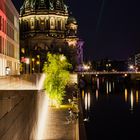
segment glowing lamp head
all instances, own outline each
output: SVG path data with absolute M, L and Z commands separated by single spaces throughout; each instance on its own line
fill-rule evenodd
M 38 61 L 35 63 L 38 65 L 41 63 Z
M 40 55 L 37 55 L 37 58 L 40 58 Z

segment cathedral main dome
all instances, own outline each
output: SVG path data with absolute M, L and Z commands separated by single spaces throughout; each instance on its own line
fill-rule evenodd
M 56 10 L 58 13 L 68 14 L 68 8 L 66 4 L 64 4 L 63 0 L 25 0 L 20 10 L 20 15 L 23 16 L 25 14 L 31 14 L 33 12 L 43 12 L 41 11 L 46 12 L 52 13 L 55 12 L 56 14 Z
M 65 38 L 70 36 L 76 37 L 77 33 L 77 22 L 75 18 L 70 16 L 69 13 L 68 8 L 66 4 L 65 5 L 64 0 L 25 0 L 21 8 L 20 9 L 20 26 L 21 38 L 27 38 L 30 36 L 35 36 L 41 34 L 44 36 L 47 36 L 56 38 Z

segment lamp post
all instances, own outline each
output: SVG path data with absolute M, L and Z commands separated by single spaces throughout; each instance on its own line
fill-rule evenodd
M 40 61 L 38 61 L 36 62 L 38 69 L 38 74 L 40 71 Z
M 35 59 L 33 57 L 32 60 L 32 67 L 31 72 L 34 73 L 34 63 Z
M 38 53 L 37 57 L 37 61 L 36 62 L 38 70 L 38 73 L 40 73 L 40 55 Z

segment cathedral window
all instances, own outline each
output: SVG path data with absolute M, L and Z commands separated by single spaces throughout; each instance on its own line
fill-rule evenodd
M 30 25 L 31 29 L 34 29 L 34 20 L 32 18 L 30 21 Z
M 24 24 L 24 29 L 27 30 L 28 30 L 28 21 L 25 21 Z
M 61 22 L 62 21 L 58 20 L 58 30 L 61 30 Z
M 36 20 L 36 28 L 39 29 L 39 20 Z
M 46 29 L 49 29 L 49 23 L 47 19 L 46 22 Z
M 51 29 L 55 29 L 55 23 L 54 18 L 51 18 L 50 21 L 50 27 Z
M 45 22 L 46 21 L 42 20 L 41 20 L 40 24 L 41 22 L 40 26 L 41 30 L 45 30 Z

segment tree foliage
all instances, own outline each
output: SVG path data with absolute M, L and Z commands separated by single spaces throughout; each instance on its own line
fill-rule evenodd
M 65 87 L 67 84 L 69 80 L 70 76 L 70 74 L 68 70 L 71 66 L 71 65 L 67 60 L 65 56 L 61 54 L 52 54 L 48 53 L 47 57 L 48 61 L 45 64 L 43 68 L 44 73 L 45 71 L 46 76 L 45 83 L 44 81 L 44 86 L 50 99 L 53 101 L 53 105 L 59 105 L 61 104 L 63 99 L 65 95 Z

